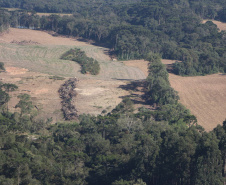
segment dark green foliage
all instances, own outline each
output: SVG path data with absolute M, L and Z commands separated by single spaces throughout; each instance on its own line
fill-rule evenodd
M 165 66 L 161 62 L 161 57 L 157 54 L 152 53 L 147 56 L 147 60 L 149 61 L 149 74 L 147 78 L 147 91 L 146 95 L 148 100 L 152 103 L 156 103 L 158 105 L 172 104 L 176 104 L 179 98 L 176 91 L 170 87 L 170 85 L 168 77 L 168 73 Z
M 65 80 L 65 78 L 63 77 L 58 76 L 54 75 L 55 76 L 49 76 L 49 79 L 58 80 Z
M 10 25 L 10 15 L 7 11 L 0 9 L 0 33 L 8 29 Z M 0 66 L 2 65 L 1 63 Z
M 77 62 L 81 65 L 81 73 L 83 73 L 84 74 L 89 72 L 89 73 L 93 75 L 97 75 L 99 73 L 100 69 L 99 63 L 95 60 L 92 58 L 86 56 L 85 52 L 80 50 L 81 49 L 72 49 L 68 51 L 61 56 L 61 59 L 67 60 L 71 60 Z
M 5 71 L 4 63 L 2 62 L 0 62 L 0 72 Z
M 213 2 L 209 0 L 204 2 L 202 0 L 194 1 L 160 1 L 156 0 L 150 1 L 142 0 L 142 2 L 136 0 L 118 1 L 120 0 L 110 1 L 99 0 L 97 1 L 85 1 L 75 0 L 71 1 L 65 0 L 63 3 L 58 1 L 26 1 L 22 0 L 18 2 L 1 0 L 0 4 L 6 7 L 17 7 L 44 12 L 74 12 L 73 16 L 60 16 L 55 14 L 48 16 L 38 17 L 33 10 L 29 15 L 26 11 L 15 11 L 11 13 L 10 22 L 11 26 L 15 27 L 36 29 L 51 30 L 61 34 L 85 38 L 94 40 L 99 44 L 103 44 L 109 47 L 113 53 L 117 55 L 118 59 L 123 60 L 144 58 L 150 51 L 161 54 L 163 58 L 183 61 L 174 65 L 174 73 L 181 75 L 202 75 L 220 72 L 225 72 L 226 68 L 225 59 L 226 51 L 225 32 L 219 32 L 216 25 L 209 21 L 204 24 L 201 23 L 201 18 L 216 19 L 225 20 L 225 0 L 215 1 Z M 98 72 L 98 64 L 93 64 L 96 68 L 94 73 Z M 86 69 L 81 71 L 85 73 Z M 6 14 L 10 15 L 7 11 Z
M 0 115 L 0 183 L 5 184 L 15 182 L 21 184 L 89 184 L 94 185 L 101 184 L 106 185 L 110 184 L 149 185 L 161 184 L 166 185 L 174 185 L 179 184 L 183 185 L 198 184 L 222 184 L 224 172 L 223 169 L 224 162 L 223 161 L 225 153 L 224 142 L 225 131 L 224 126 L 218 126 L 214 132 L 208 133 L 202 131 L 194 125 L 189 128 L 186 126 L 176 127 L 165 122 L 158 122 L 151 120 L 143 121 L 135 115 L 121 110 L 124 112 L 110 113 L 105 116 L 100 116 L 96 117 L 84 114 L 79 117 L 80 123 L 64 123 L 47 126 L 45 125 L 41 130 L 45 130 L 44 135 L 40 135 L 40 130 L 33 131 L 33 127 L 23 127 L 23 129 L 18 129 L 16 120 Z M 25 101 L 28 98 L 24 96 L 20 98 Z

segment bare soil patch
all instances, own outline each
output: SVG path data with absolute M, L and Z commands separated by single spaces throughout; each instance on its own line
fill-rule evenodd
M 68 45 L 75 46 L 80 45 L 78 46 L 84 45 L 88 45 L 88 44 L 84 42 L 78 41 L 74 38 L 59 37 L 55 37 L 51 35 L 46 32 L 42 31 L 25 29 L 11 28 L 10 28 L 8 32 L 6 32 L 0 36 L 0 43 L 9 43 L 13 42 L 30 41 L 42 44 L 43 45 Z
M 131 93 L 130 92 L 124 89 L 120 88 L 121 85 L 125 85 L 129 82 L 124 81 L 110 80 L 103 80 L 89 79 L 85 79 L 79 81 L 77 88 L 75 88 L 78 94 L 75 100 L 75 104 L 79 114 L 86 113 L 92 114 L 95 115 L 101 114 L 102 111 L 105 110 L 109 112 L 114 108 L 121 102 L 123 97 L 127 96 Z
M 203 20 L 203 23 L 206 23 L 207 21 L 211 21 L 215 24 L 216 24 L 219 29 L 222 30 L 226 30 L 226 23 L 220 22 L 221 21 L 211 20 Z
M 17 91 L 10 93 L 11 99 L 9 103 L 9 107 L 10 111 L 14 112 L 15 111 L 20 111 L 15 109 L 15 105 L 17 104 L 19 100 L 17 97 L 19 94 L 23 94 L 25 93 L 30 95 L 32 101 L 39 113 L 38 119 L 42 119 L 53 118 L 53 122 L 60 121 L 64 120 L 62 114 L 60 110 L 61 108 L 60 100 L 58 93 L 59 86 L 65 81 L 49 79 L 49 75 L 35 72 L 31 72 L 24 68 L 13 67 L 11 66 L 6 66 L 6 72 L 0 73 L 0 79 L 5 83 L 11 83 L 15 84 L 19 87 Z
M 171 85 L 179 94 L 180 98 L 180 102 L 188 108 L 191 112 L 193 114 L 197 117 L 198 123 L 206 129 L 206 131 L 209 131 L 216 127 L 217 125 L 222 123 L 226 118 L 226 75 L 220 74 L 209 75 L 205 76 L 183 77 L 169 73 L 169 78 Z M 147 69 L 146 70 L 145 74 L 148 74 L 148 62 L 143 60 L 139 61 L 126 61 L 125 64 L 134 66 L 143 70 Z M 166 65 L 171 65 L 176 61 L 163 59 L 162 62 Z
M 198 123 L 204 127 L 208 132 L 214 128 L 219 124 L 222 124 L 226 117 L 226 75 L 218 74 L 210 75 L 206 76 L 184 77 L 178 76 L 170 73 L 169 77 L 171 85 L 175 90 L 179 92 L 180 99 L 181 103 L 191 110 L 191 113 L 197 117 Z

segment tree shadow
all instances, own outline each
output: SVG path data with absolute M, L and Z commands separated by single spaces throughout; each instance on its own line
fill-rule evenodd
M 135 105 L 139 105 L 138 104 L 142 106 L 147 105 L 145 106 L 150 105 L 150 102 L 146 101 L 146 81 L 144 80 L 135 80 L 137 81 L 132 81 L 129 83 L 125 85 L 120 85 L 118 88 L 128 91 L 130 91 L 130 94 L 125 96 L 120 96 L 120 98 L 124 98 L 128 97 L 132 100 Z

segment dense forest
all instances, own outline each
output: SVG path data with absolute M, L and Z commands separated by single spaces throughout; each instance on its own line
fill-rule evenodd
M 202 75 L 226 71 L 226 32 L 218 30 L 217 26 L 209 21 L 202 25 L 202 19 L 217 19 L 226 22 L 226 0 L 199 0 L 195 1 L 191 0 L 151 0 L 129 0 L 125 1 L 111 0 L 80 1 L 76 0 L 59 1 L 41 0 L 0 0 L 0 6 L 10 8 L 19 8 L 24 10 L 9 11 L 5 9 L 0 9 L 0 31 L 2 32 L 12 27 L 48 30 L 61 34 L 95 40 L 96 44 L 102 44 L 110 48 L 112 53 L 117 55 L 119 60 L 144 58 L 149 61 L 149 74 L 144 84 L 146 101 L 155 106 L 155 111 L 141 107 L 135 114 L 133 103 L 130 99 L 126 98 L 110 112 L 103 111 L 101 115 L 95 116 L 85 114 L 78 116 L 75 108 L 63 112 L 73 112 L 73 117 L 77 117 L 77 120 L 51 124 L 51 118 L 44 120 L 37 118 L 37 112 L 28 94 L 22 94 L 18 96 L 17 112 L 9 112 L 8 105 L 10 98 L 10 93 L 19 87 L 12 84 L 0 83 L 0 184 L 7 185 L 15 184 L 19 185 L 40 184 L 57 184 L 125 185 L 224 185 L 226 176 L 226 121 L 222 122 L 212 131 L 207 133 L 197 122 L 196 117 L 178 101 L 178 93 L 171 88 L 166 68 L 161 62 L 161 58 L 174 59 L 182 62 L 175 63 L 173 71 L 180 75 Z M 62 16 L 54 14 L 47 16 L 39 16 L 36 12 L 62 13 L 72 13 L 72 15 Z M 65 83 L 59 91 L 61 98 L 65 95 L 65 100 L 70 102 L 72 95 L 63 93 Z M 0 70 L 4 71 L 4 64 L 0 62 Z M 72 50 L 72 52 L 85 54 L 78 50 Z M 68 104 L 61 109 L 69 108 Z M 76 93 L 72 92 L 74 98 Z
M 98 44 L 103 44 L 111 49 L 112 53 L 116 54 L 119 60 L 138 59 L 145 58 L 150 51 L 161 54 L 162 58 L 183 61 L 174 65 L 174 73 L 181 75 L 203 75 L 226 71 L 226 35 L 225 31 L 219 31 L 216 25 L 209 21 L 202 25 L 202 19 L 214 19 L 226 21 L 226 0 L 204 1 L 200 0 L 196 1 L 181 0 L 177 1 L 162 1 L 154 0 L 150 1 L 144 0 L 141 1 L 131 0 L 121 2 L 116 0 L 112 1 L 101 0 L 93 1 L 40 1 L 28 1 L 22 0 L 18 1 L 10 0 L 8 1 L 0 0 L 0 6 L 7 7 L 22 8 L 31 12 L 21 10 L 13 11 L 5 19 L 9 19 L 11 26 L 15 27 L 36 29 L 51 30 L 61 34 L 95 40 Z M 35 11 L 42 12 L 62 12 L 71 13 L 74 15 L 64 16 L 53 14 L 49 16 L 38 16 Z
M 85 115 L 80 115 L 77 121 L 66 122 L 50 124 L 51 120 L 44 120 L 36 119 L 37 112 L 28 94 L 22 94 L 18 96 L 20 100 L 16 106 L 19 111 L 12 113 L 8 111 L 7 104 L 10 98 L 9 93 L 17 88 L 14 84 L 1 84 L 0 93 L 0 133 L 0 184 L 5 185 L 20 184 L 18 185 L 39 184 L 53 184 L 60 185 L 64 184 L 117 185 L 155 185 L 159 184 L 164 185 L 223 185 L 225 180 L 226 130 L 226 122 L 218 126 L 212 131 L 207 134 L 202 127 L 198 125 L 196 119 L 182 105 L 177 102 L 178 98 L 167 93 L 169 91 L 173 91 L 168 85 L 168 79 L 167 75 L 163 78 L 155 74 L 150 70 L 148 87 L 154 85 L 161 80 L 163 85 L 160 88 L 160 97 L 154 99 L 156 103 L 163 105 L 154 112 L 142 107 L 137 113 L 133 113 L 134 108 L 132 102 L 129 98 L 125 98 L 112 112 L 97 116 Z M 166 73 L 165 68 L 159 62 L 159 56 L 153 55 L 148 58 L 155 63 L 155 71 L 159 69 L 159 73 Z M 152 94 L 149 92 L 150 97 L 155 97 L 156 93 Z

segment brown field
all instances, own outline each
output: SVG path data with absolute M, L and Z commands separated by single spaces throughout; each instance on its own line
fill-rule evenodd
M 123 96 L 133 95 L 139 97 L 142 92 L 134 92 L 126 88 L 130 81 L 145 79 L 148 73 L 147 68 L 148 63 L 144 60 L 128 61 L 122 62 L 116 61 L 112 61 L 108 55 L 108 49 L 101 47 L 91 45 L 91 44 L 79 41 L 74 38 L 59 37 L 55 37 L 45 32 L 39 31 L 11 28 L 9 32 L 0 36 L 0 62 L 4 62 L 6 67 L 7 73 L 0 73 L 0 79 L 6 83 L 14 83 L 19 86 L 19 90 L 15 93 L 11 93 L 10 110 L 15 111 L 14 105 L 18 102 L 16 96 L 20 93 L 25 93 L 30 94 L 34 103 L 44 118 L 53 117 L 53 121 L 63 121 L 62 114 L 60 110 L 60 100 L 57 92 L 60 86 L 65 81 L 61 80 L 55 80 L 49 79 L 49 75 L 56 75 L 65 77 L 65 80 L 71 77 L 79 77 L 79 83 L 76 89 L 79 94 L 75 102 L 75 104 L 80 114 L 84 113 L 88 113 L 96 115 L 101 113 L 104 109 L 110 111 L 121 101 Z M 178 91 L 181 98 L 181 102 L 198 118 L 198 123 L 204 127 L 208 131 L 214 128 L 217 124 L 221 124 L 226 117 L 226 75 L 217 74 L 201 77 L 183 77 L 170 74 L 170 81 L 173 88 Z M 74 62 L 61 60 L 59 59 L 62 54 L 69 49 L 75 47 L 80 48 L 85 51 L 87 55 L 96 59 L 100 62 L 101 68 L 100 74 L 96 76 L 84 75 L 80 73 L 80 66 Z M 163 64 L 169 64 L 175 61 L 163 60 Z M 140 101 L 135 107 L 139 107 L 144 102 Z
M 55 37 L 45 32 L 32 30 L 11 28 L 8 32 L 1 35 L 0 38 L 0 61 L 5 63 L 6 69 L 6 73 L 0 73 L 0 77 L 4 83 L 13 83 L 19 86 L 19 90 L 11 94 L 12 98 L 10 102 L 10 110 L 14 111 L 16 103 L 18 102 L 17 95 L 21 93 L 25 93 L 30 94 L 34 103 L 38 108 L 43 118 L 53 117 L 53 121 L 63 121 L 62 114 L 60 110 L 60 100 L 57 92 L 60 86 L 64 81 L 53 80 L 49 79 L 49 76 L 56 75 L 65 77 L 65 80 L 71 77 L 76 77 L 80 80 L 77 89 L 79 94 L 76 100 L 75 104 L 80 114 L 85 113 L 98 115 L 104 110 L 111 111 L 123 98 L 131 93 L 120 86 L 125 86 L 132 80 L 144 79 L 145 75 L 142 71 L 135 67 L 127 67 L 121 62 L 113 62 L 107 54 L 109 49 L 92 45 L 91 44 L 79 41 L 74 38 L 59 37 Z M 100 74 L 96 76 L 86 75 L 80 73 L 80 66 L 76 63 L 59 59 L 62 54 L 69 49 L 75 47 L 80 48 L 86 52 L 88 56 L 95 58 L 100 62 L 101 70 Z
M 217 124 L 222 124 L 226 117 L 226 75 L 222 74 L 217 74 L 205 76 L 183 77 L 175 75 L 170 73 L 169 78 L 171 85 L 179 94 L 180 98 L 180 102 L 188 108 L 191 112 L 193 114 L 197 117 L 198 123 L 202 126 L 208 131 L 209 131 L 216 127 Z M 142 60 L 140 61 L 130 61 L 124 62 L 128 65 L 136 66 L 142 70 L 146 70 L 145 74 L 147 74 L 147 70 L 148 62 Z M 172 60 L 167 60 L 163 59 L 162 62 L 166 65 L 176 62 Z
M 220 22 L 221 21 L 211 20 L 203 20 L 203 24 L 204 23 L 208 21 L 212 21 L 215 25 L 216 24 L 219 29 L 222 30 L 226 30 L 226 23 Z
M 71 16 L 74 14 L 70 14 L 58 13 L 36 13 L 37 15 L 42 16 L 56 15 L 63 16 Z

